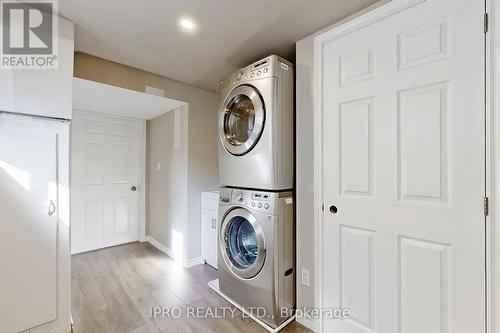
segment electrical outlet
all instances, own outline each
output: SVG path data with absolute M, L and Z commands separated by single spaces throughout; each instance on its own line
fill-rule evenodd
M 306 286 L 310 286 L 310 271 L 306 269 L 302 268 L 301 273 L 301 283 Z
M 156 170 L 159 171 L 161 170 L 161 166 L 160 162 L 157 162 Z

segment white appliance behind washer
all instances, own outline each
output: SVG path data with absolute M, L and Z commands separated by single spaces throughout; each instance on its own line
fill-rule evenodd
M 227 297 L 274 329 L 279 326 L 291 316 L 295 305 L 294 218 L 294 208 L 292 196 L 292 192 L 267 192 L 222 188 L 220 192 L 219 215 L 219 289 Z M 283 314 L 281 309 L 287 309 Z
M 293 188 L 294 176 L 294 77 L 292 64 L 276 55 L 272 55 L 235 72 L 225 80 L 221 81 L 221 105 L 219 113 L 219 166 L 221 187 L 233 187 L 269 190 L 288 190 Z

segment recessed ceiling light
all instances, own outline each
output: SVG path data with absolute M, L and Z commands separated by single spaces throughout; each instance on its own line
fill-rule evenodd
M 181 18 L 179 21 L 180 26 L 187 31 L 191 31 L 195 30 L 196 26 L 196 25 L 192 20 L 185 18 Z

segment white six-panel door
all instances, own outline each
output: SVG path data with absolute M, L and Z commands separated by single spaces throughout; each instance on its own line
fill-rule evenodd
M 72 226 L 71 230 L 72 254 L 138 240 L 138 198 L 139 188 L 138 183 L 139 177 L 138 172 L 139 162 L 142 157 L 139 153 L 139 121 L 115 118 L 82 112 L 74 112 L 72 129 L 71 178 L 72 192 L 71 205 Z
M 322 292 L 323 306 L 327 308 L 350 308 L 352 315 L 348 320 L 325 320 L 323 331 L 341 333 L 377 332 L 384 333 L 484 333 L 485 303 L 485 220 L 482 208 L 484 193 L 484 67 L 483 1 L 457 0 L 427 0 L 423 1 L 395 1 L 371 14 L 374 22 L 347 33 L 335 29 L 318 38 L 319 100 L 323 121 L 323 192 L 325 205 L 322 240 Z M 392 13 L 384 18 L 384 11 Z

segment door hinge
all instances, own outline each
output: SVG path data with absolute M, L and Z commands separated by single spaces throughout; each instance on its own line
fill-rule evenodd
M 487 33 L 489 29 L 489 16 L 487 12 L 486 14 L 485 12 L 483 21 L 484 27 L 483 25 L 484 31 L 484 33 Z
M 324 204 L 322 204 L 321 208 L 324 213 Z
M 484 211 L 484 216 L 488 216 L 489 212 L 489 199 L 488 197 L 484 197 L 483 207 Z

